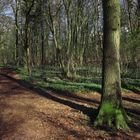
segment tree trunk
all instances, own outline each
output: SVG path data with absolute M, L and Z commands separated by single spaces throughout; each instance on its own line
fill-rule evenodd
M 120 57 L 119 53 L 120 41 L 120 1 L 118 0 L 105 0 L 103 1 L 104 19 L 104 33 L 103 52 L 103 70 L 102 75 L 103 73 L 102 88 L 102 96 L 98 114 L 96 119 L 95 122 L 95 126 L 105 126 L 120 129 L 128 129 L 126 118 L 127 118 L 126 114 L 122 105 L 121 84 L 120 73 L 120 66 L 119 62 Z
M 25 53 L 24 51 L 25 62 L 24 67 L 27 68 L 28 73 L 31 77 L 31 66 L 30 62 L 31 64 L 30 59 L 30 55 L 29 42 L 29 38 L 28 40 L 29 34 L 29 21 L 27 16 L 26 15 L 25 28 L 25 38 L 24 45 L 24 49 Z
M 44 21 L 42 19 L 41 24 L 41 65 L 42 69 L 44 69 L 45 59 L 45 55 L 44 42 L 45 38 L 44 37 Z
M 16 50 L 15 55 L 16 65 L 19 66 L 19 54 L 18 41 L 19 40 L 18 35 L 18 4 L 17 0 L 15 1 L 16 3 L 15 16 L 15 20 L 16 32 L 16 36 L 15 49 Z

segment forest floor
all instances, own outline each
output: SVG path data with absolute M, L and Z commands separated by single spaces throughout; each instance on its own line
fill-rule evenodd
M 8 69 L 1 69 L 0 82 L 0 140 L 95 140 L 105 139 L 107 140 L 111 139 L 115 140 L 135 140 L 140 139 L 140 120 L 138 116 L 140 115 L 140 95 L 132 92 L 128 93 L 123 93 L 123 101 L 126 109 L 129 114 L 136 118 L 136 122 L 134 118 L 133 124 L 131 124 L 132 130 L 129 132 L 113 132 L 109 130 L 102 130 L 96 129 L 91 125 L 90 121 L 91 117 L 93 119 L 94 114 L 96 111 L 100 101 L 100 94 L 96 92 L 92 92 L 87 94 L 81 94 L 79 93 L 75 94 L 59 93 L 55 91 L 51 90 L 35 88 L 31 85 L 22 81 L 19 76 L 15 72 Z

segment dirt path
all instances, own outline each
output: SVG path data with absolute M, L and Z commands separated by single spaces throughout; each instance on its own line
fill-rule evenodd
M 86 97 L 72 96 L 67 96 L 67 97 L 62 94 L 55 93 L 50 90 L 46 91 L 42 91 L 31 89 L 30 90 L 24 86 L 23 86 L 17 81 L 4 76 L 0 75 L 0 140 L 85 140 L 114 139 L 118 140 L 127 139 L 135 140 L 139 138 L 139 133 L 122 133 L 114 134 L 96 130 L 91 126 L 89 124 L 89 116 L 91 116 L 94 111 L 93 107 L 97 107 L 98 101 L 99 103 L 99 98 L 92 100 Z M 95 97 L 100 96 L 93 93 L 91 96 Z

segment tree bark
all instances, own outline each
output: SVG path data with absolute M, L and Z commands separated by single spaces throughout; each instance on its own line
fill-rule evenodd
M 15 1 L 16 3 L 15 15 L 15 19 L 16 33 L 16 42 L 15 44 L 16 52 L 15 56 L 16 62 L 17 67 L 19 64 L 19 54 L 18 41 L 19 40 L 18 35 L 18 4 L 17 0 Z
M 119 65 L 120 57 L 119 51 L 120 43 L 120 1 L 118 0 L 103 0 L 104 20 L 104 31 L 103 52 L 103 68 L 102 73 L 103 77 L 102 82 L 102 96 L 98 114 L 96 119 L 95 122 L 95 126 L 105 126 L 120 129 L 128 129 L 128 127 L 126 119 L 127 117 L 122 104 L 121 86 L 120 69 L 120 63 Z

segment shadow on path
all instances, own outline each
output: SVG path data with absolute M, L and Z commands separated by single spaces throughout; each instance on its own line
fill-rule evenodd
M 81 97 L 75 96 L 73 95 L 69 96 L 65 95 L 66 100 L 61 98 L 57 97 L 59 96 L 59 92 L 58 94 L 54 94 L 53 96 L 53 91 L 51 92 L 52 91 L 47 91 L 47 90 L 36 87 L 34 87 L 36 86 L 26 81 L 22 80 L 18 80 L 4 74 L 0 74 L 3 76 L 19 84 L 23 87 L 29 90 L 31 90 L 35 92 L 35 94 L 37 94 L 47 98 L 48 99 L 49 99 L 62 104 L 65 105 L 66 105 L 72 108 L 80 111 L 88 116 L 89 116 L 89 117 L 92 122 L 94 118 L 95 120 L 94 116 L 95 118 L 97 111 L 97 109 L 89 107 L 87 107 L 83 105 L 78 104 L 69 100 L 66 99 L 69 99 L 69 97 L 72 97 L 73 101 L 78 101 L 75 99 L 86 101 L 84 102 L 91 101 L 94 103 L 99 103 L 96 101 L 92 100 Z
M 76 95 L 70 94 L 66 94 L 63 92 L 56 92 L 55 90 L 53 94 L 53 91 L 49 90 L 42 89 L 37 87 L 34 87 L 36 86 L 26 81 L 22 80 L 18 80 L 4 74 L 0 74 L 3 76 L 8 78 L 8 79 L 13 81 L 17 83 L 23 87 L 29 90 L 31 90 L 35 92 L 35 94 L 37 94 L 47 98 L 48 99 L 49 99 L 62 104 L 68 106 L 72 108 L 80 111 L 88 116 L 89 116 L 91 122 L 93 122 L 94 121 L 97 114 L 97 112 L 98 110 L 94 108 L 85 106 L 74 102 L 73 101 L 81 100 L 79 101 L 83 102 L 81 101 L 86 102 L 90 102 L 94 103 L 99 104 L 99 101 L 89 99 L 82 97 L 80 97 Z M 140 115 L 140 111 L 138 110 L 126 108 L 126 110 L 128 114 L 131 113 L 138 115 Z M 140 130 L 140 126 L 131 125 L 131 128 L 132 126 L 135 130 L 135 127 L 139 132 Z M 136 100 L 132 100 L 125 98 L 124 98 L 125 100 L 132 101 L 132 102 Z M 62 96 L 62 94 L 65 98 L 65 99 L 60 97 Z M 69 99 L 71 100 L 66 100 Z M 60 95 L 61 93 L 61 96 Z
M 122 97 L 124 101 L 125 100 L 133 103 L 137 103 L 140 104 L 140 100 L 135 99 L 126 97 Z

